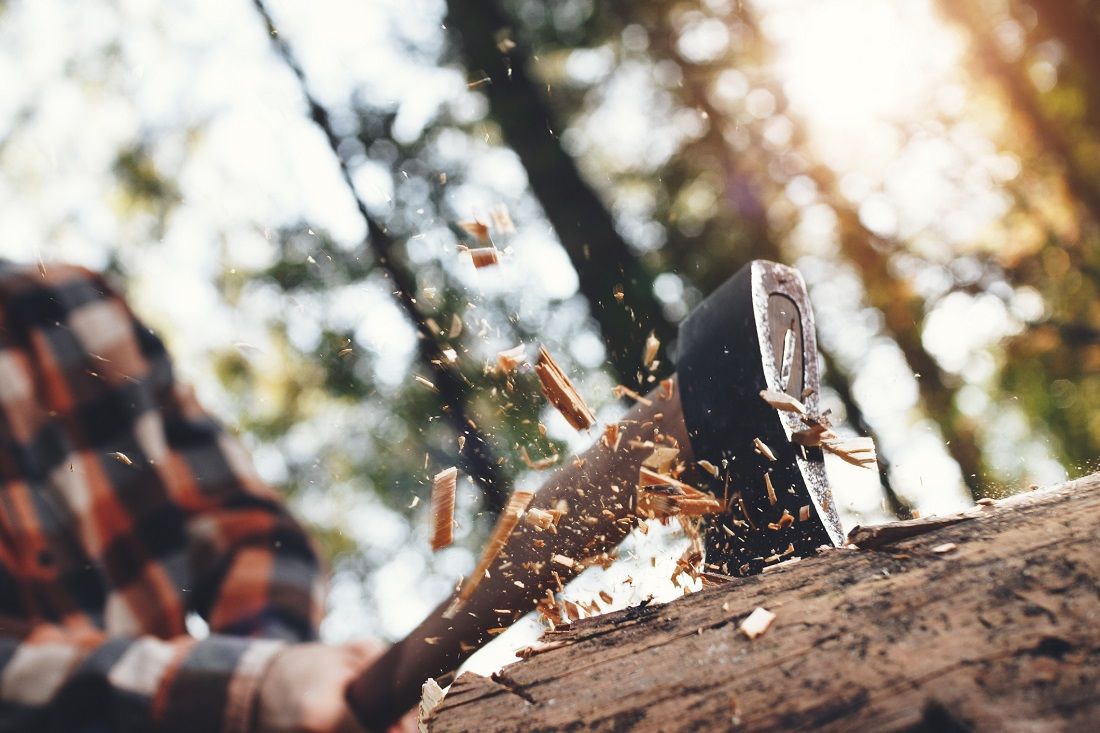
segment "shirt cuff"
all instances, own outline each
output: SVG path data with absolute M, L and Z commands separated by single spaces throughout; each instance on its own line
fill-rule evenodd
M 158 729 L 171 733 L 189 733 L 197 730 L 228 733 L 251 733 L 255 706 L 261 680 L 276 654 L 285 647 L 285 643 L 277 640 L 253 639 L 219 635 L 213 635 L 195 644 L 167 681 L 168 690 Z

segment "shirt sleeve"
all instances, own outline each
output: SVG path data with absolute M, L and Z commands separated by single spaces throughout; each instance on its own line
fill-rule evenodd
M 223 731 L 227 733 L 250 733 L 256 694 L 262 674 L 284 644 L 280 641 L 251 639 L 215 634 L 199 641 L 189 636 L 165 639 L 149 636 L 111 638 L 98 631 L 64 629 L 54 625 L 0 619 L 0 730 L 88 731 L 180 733 L 196 731 Z
M 294 520 L 276 492 L 260 479 L 241 443 L 199 405 L 192 390 L 176 380 L 165 346 L 133 313 L 124 300 L 100 275 L 76 268 L 67 268 L 52 277 L 89 285 L 96 292 L 68 322 L 84 350 L 97 355 L 103 382 L 136 385 L 147 408 L 134 413 L 132 428 L 145 467 L 156 472 L 184 525 L 187 586 L 167 591 L 181 593 L 178 608 L 204 617 L 212 633 L 201 640 L 182 634 L 106 633 L 89 624 L 76 628 L 0 616 L 0 731 L 13 730 L 144 732 L 208 731 L 212 733 L 249 733 L 260 678 L 273 657 L 285 643 L 315 639 L 323 595 L 323 575 L 318 553 L 303 528 Z M 0 590 L 19 587 L 18 566 L 0 556 Z M 163 614 L 168 606 L 150 602 L 146 608 L 131 603 L 129 612 L 141 622 L 150 614 Z
M 158 455 L 158 471 L 186 516 L 192 584 L 187 595 L 188 608 L 202 616 L 214 633 L 299 641 L 314 641 L 323 606 L 324 574 L 319 555 L 307 533 L 291 515 L 279 495 L 259 477 L 246 450 L 234 436 L 200 406 L 191 387 L 176 380 L 169 357 L 160 339 L 134 316 L 122 298 L 98 275 L 94 275 L 103 291 L 126 313 L 145 367 L 146 380 L 153 391 L 154 417 L 135 428 L 150 452 Z

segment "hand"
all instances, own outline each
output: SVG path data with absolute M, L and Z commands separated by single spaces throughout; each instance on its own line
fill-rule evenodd
M 257 733 L 367 733 L 357 722 L 345 699 L 345 687 L 383 652 L 383 647 L 369 642 L 354 642 L 340 646 L 312 643 L 289 646 L 278 654 L 262 679 L 258 694 Z

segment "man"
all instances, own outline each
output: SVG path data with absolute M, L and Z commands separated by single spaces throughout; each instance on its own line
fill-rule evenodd
M 656 441 L 680 447 L 679 459 L 691 465 L 693 444 L 725 454 L 726 431 L 699 395 L 720 394 L 700 366 L 688 384 L 689 432 L 677 389 L 656 389 L 621 421 L 624 437 L 614 446 L 598 441 L 577 461 L 565 464 L 536 495 L 531 506 L 567 508 L 555 534 L 520 524 L 473 595 L 451 614 L 448 600 L 406 639 L 385 652 L 369 643 L 326 645 L 315 642 L 323 592 L 318 557 L 310 541 L 271 489 L 259 479 L 242 447 L 202 410 L 189 389 L 175 381 L 166 350 L 101 276 L 79 268 L 53 265 L 39 269 L 0 262 L 0 731 L 199 731 L 215 733 L 351 732 L 391 726 L 415 703 L 423 679 L 451 670 L 496 627 L 511 623 L 570 574 L 548 562 L 555 552 L 579 559 L 614 547 L 632 527 L 638 467 Z M 797 385 L 808 395 L 817 388 L 812 338 L 799 346 L 798 365 L 814 363 Z M 189 636 L 184 622 L 189 612 L 205 618 L 211 633 L 201 640 Z M 706 348 L 725 348 L 707 333 Z M 820 539 L 807 528 L 804 541 Z M 703 362 L 721 364 L 721 355 Z

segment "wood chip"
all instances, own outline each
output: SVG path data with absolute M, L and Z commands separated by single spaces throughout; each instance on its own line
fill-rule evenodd
M 799 520 L 804 522 L 810 519 L 811 510 L 810 505 L 803 505 L 799 511 Z
M 521 459 L 528 468 L 532 470 L 544 470 L 556 464 L 560 458 L 559 454 L 555 453 L 549 456 L 535 460 L 531 459 L 527 451 L 526 447 L 520 447 L 520 453 Z
M 567 556 L 559 554 L 554 554 L 551 558 L 551 562 L 566 568 L 571 569 L 575 568 L 577 564 L 575 560 Z
M 826 440 L 822 442 L 821 447 L 853 465 L 861 467 L 872 467 L 877 465 L 875 447 L 872 439 L 868 437 L 858 437 L 842 440 Z
M 778 410 L 797 413 L 801 415 L 808 415 L 808 411 L 803 403 L 786 393 L 772 390 L 763 390 L 759 393 L 761 398 L 774 408 Z
M 478 269 L 497 264 L 500 262 L 499 251 L 494 247 L 479 247 L 481 248 L 467 249 L 466 252 L 469 256 L 474 267 Z
M 471 236 L 476 239 L 479 243 L 486 244 L 490 244 L 490 238 L 489 229 L 487 225 L 477 220 L 459 222 L 458 225 Z
M 505 374 L 512 372 L 527 360 L 525 345 L 521 344 L 511 348 L 497 353 L 497 365 L 500 373 Z
M 603 433 L 602 440 L 605 446 L 609 448 L 613 451 L 617 451 L 622 438 L 622 431 L 619 423 L 611 423 L 606 426 Z
M 717 479 L 719 476 L 719 470 L 717 466 L 709 461 L 705 460 L 699 460 L 696 464 Z
M 544 347 L 539 346 L 538 357 L 535 367 L 536 373 L 539 377 L 544 395 L 574 429 L 578 430 L 587 429 L 595 423 L 595 416 L 580 396 L 570 380 L 558 366 Z
M 775 462 L 777 459 L 772 450 L 758 437 L 753 439 L 755 451 L 766 458 L 770 461 Z
M 506 205 L 502 203 L 493 207 L 490 211 L 490 221 L 493 228 L 500 234 L 510 234 L 516 231 L 514 224 L 510 217 L 508 209 Z
M 754 639 L 765 633 L 776 618 L 775 614 L 761 607 L 757 607 L 750 615 L 743 620 L 739 626 L 739 630 L 750 640 Z
M 445 694 L 443 690 L 434 678 L 429 677 L 422 686 L 420 704 L 419 702 L 417 717 L 417 725 L 419 733 L 427 733 L 428 729 L 427 724 L 432 713 L 438 706 L 443 699 Z
M 835 437 L 835 434 L 823 424 L 815 422 L 811 424 L 804 430 L 793 432 L 791 438 L 792 442 L 807 447 L 819 447 L 824 440 Z
M 561 515 L 556 511 L 533 508 L 526 511 L 524 515 L 524 519 L 525 523 L 541 531 L 554 529 Z
M 436 474 L 433 480 L 431 499 L 432 525 L 431 546 L 432 550 L 436 551 L 450 545 L 453 541 L 454 512 L 455 496 L 457 481 L 457 468 L 451 467 Z
M 653 448 L 653 452 L 642 462 L 642 466 L 649 468 L 658 473 L 664 474 L 669 473 L 673 463 L 679 454 L 680 449 L 671 447 L 658 445 Z
M 438 389 L 434 383 L 427 379 L 419 375 L 414 375 L 414 379 L 421 384 L 434 391 L 438 391 Z
M 523 491 L 516 491 L 510 497 L 496 524 L 478 564 L 462 585 L 455 599 L 444 613 L 444 618 L 453 618 L 463 604 L 469 600 L 506 543 L 533 496 L 533 492 Z
M 660 342 L 656 337 L 654 332 L 651 332 L 647 338 L 645 343 L 643 355 L 643 364 L 648 369 L 652 369 L 654 365 L 654 360 L 660 348 Z
M 769 502 L 774 506 L 777 502 L 777 495 L 769 473 L 764 473 L 764 480 Z
M 644 466 L 640 468 L 636 508 L 639 514 L 644 517 L 665 519 L 674 516 L 703 516 L 721 511 L 721 504 L 713 495 L 698 490 L 672 477 L 658 473 Z
M 957 544 L 952 542 L 944 543 L 931 548 L 933 553 L 944 554 L 952 552 L 957 549 Z
M 633 390 L 621 384 L 615 386 L 612 390 L 613 396 L 618 399 L 627 396 L 637 402 L 646 406 L 652 406 L 652 401 Z
M 109 454 L 108 455 L 124 465 L 129 466 L 133 466 L 133 461 L 124 453 L 116 451 Z
M 675 384 L 674 379 L 670 377 L 660 381 L 661 395 L 662 399 L 666 400 L 671 398 L 673 394 Z
M 452 315 L 451 324 L 448 333 L 448 337 L 452 339 L 456 338 L 461 335 L 463 328 L 463 322 L 460 316 L 456 313 Z

